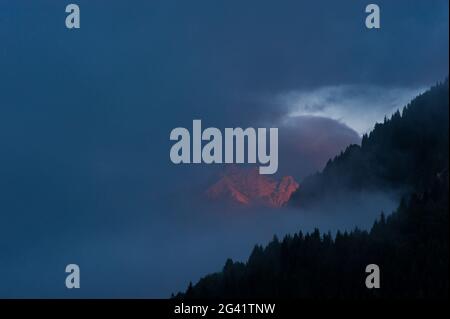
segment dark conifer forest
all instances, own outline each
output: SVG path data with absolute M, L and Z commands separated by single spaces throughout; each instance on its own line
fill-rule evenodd
M 326 194 L 340 190 L 356 191 L 366 189 L 402 190 L 402 196 L 397 208 L 392 214 L 386 215 L 382 212 L 369 231 L 356 229 L 350 232 L 322 233 L 317 230 L 312 233 L 299 232 L 280 239 L 276 237 L 265 247 L 256 245 L 245 263 L 227 260 L 221 272 L 208 275 L 176 296 L 180 298 L 229 298 L 252 297 L 360 299 L 375 298 L 448 298 L 448 266 L 449 205 L 448 201 L 449 183 L 448 167 L 449 157 L 449 96 L 447 79 L 416 98 L 402 110 L 395 113 L 383 123 L 377 124 L 370 134 L 363 136 L 361 145 L 351 145 L 339 155 L 329 161 L 323 171 L 307 178 L 291 201 L 291 205 L 298 206 L 312 204 Z M 377 264 L 381 272 L 381 289 L 367 289 L 365 283 L 367 275 L 365 269 L 368 264 Z

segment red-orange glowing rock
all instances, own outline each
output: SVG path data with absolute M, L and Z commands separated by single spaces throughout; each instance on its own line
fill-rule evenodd
M 209 198 L 216 200 L 223 200 L 235 202 L 244 205 L 262 205 L 272 207 L 281 207 L 288 201 L 292 194 L 298 189 L 299 185 L 292 176 L 285 176 L 279 182 L 265 175 L 260 175 L 257 169 L 249 169 L 233 167 L 225 172 L 216 183 L 209 187 L 206 193 Z

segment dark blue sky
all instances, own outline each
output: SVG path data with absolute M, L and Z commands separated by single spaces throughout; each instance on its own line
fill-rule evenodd
M 200 183 L 210 177 L 200 168 L 176 167 L 169 162 L 169 132 L 174 127 L 191 125 L 193 118 L 200 118 L 209 126 L 278 125 L 298 123 L 279 130 L 285 150 L 280 156 L 280 170 L 300 178 L 317 169 L 330 153 L 310 154 L 310 146 L 319 138 L 324 148 L 358 142 L 359 134 L 382 116 L 401 106 L 419 92 L 448 75 L 448 1 L 374 1 L 381 7 L 381 30 L 368 30 L 364 26 L 366 1 L 123 1 L 75 1 L 81 8 L 81 30 L 66 30 L 64 22 L 66 1 L 0 1 L 0 297 L 145 296 L 166 296 L 200 275 L 218 269 L 229 254 L 244 258 L 255 240 L 270 240 L 272 232 L 292 231 L 284 222 L 273 228 L 262 226 L 253 234 L 242 235 L 242 246 L 224 229 L 219 231 L 192 212 L 203 209 L 189 198 L 193 180 Z M 67 263 L 79 263 L 82 270 L 82 290 L 68 292 L 64 286 L 64 268 Z M 306 146 L 293 152 L 295 145 Z M 224 248 L 217 253 L 214 246 Z

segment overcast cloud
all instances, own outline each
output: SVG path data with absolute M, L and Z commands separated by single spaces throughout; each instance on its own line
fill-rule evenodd
M 338 121 L 353 129 L 361 135 L 370 131 L 376 122 L 382 122 L 385 116 L 388 116 L 400 108 L 400 110 L 416 96 L 426 89 L 421 87 L 417 88 L 386 88 L 378 86 L 350 85 L 340 85 L 338 86 L 327 86 L 308 91 L 293 91 L 285 94 L 281 94 L 278 98 L 281 104 L 290 110 L 289 116 L 317 116 L 324 117 Z
M 364 26 L 366 0 L 195 0 L 75 1 L 81 7 L 81 29 L 68 31 L 65 26 L 65 4 L 55 0 L 23 1 L 0 0 L 0 198 L 0 296 L 12 297 L 141 296 L 167 297 L 201 274 L 220 269 L 227 256 L 244 257 L 257 238 L 266 243 L 275 231 L 290 231 L 309 223 L 292 218 L 277 230 L 270 221 L 262 234 L 259 216 L 240 231 L 215 219 L 198 228 L 188 226 L 188 222 L 202 222 L 211 212 L 195 217 L 202 207 L 189 196 L 184 203 L 172 195 L 194 192 L 194 184 L 207 174 L 209 166 L 180 166 L 169 162 L 170 132 L 175 127 L 192 127 L 192 119 L 201 119 L 205 127 L 279 127 L 280 149 L 280 172 L 300 177 L 321 168 L 327 159 L 349 143 L 358 142 L 362 133 L 395 109 L 404 105 L 421 90 L 448 76 L 448 0 L 376 0 L 381 9 L 381 30 L 369 30 Z M 75 293 L 64 288 L 64 266 L 75 261 L 81 265 L 85 285 Z M 321 218 L 328 228 L 342 226 L 341 219 L 329 222 Z

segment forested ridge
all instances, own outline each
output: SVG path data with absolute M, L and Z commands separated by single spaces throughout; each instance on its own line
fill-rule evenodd
M 266 247 L 255 246 L 246 263 L 234 262 L 229 259 L 221 272 L 208 275 L 175 297 L 184 298 L 218 298 L 261 297 L 308 298 L 384 298 L 395 297 L 434 298 L 448 297 L 448 242 L 449 214 L 448 197 L 449 186 L 448 163 L 448 123 L 449 119 L 448 84 L 447 79 L 416 98 L 400 112 L 394 113 L 392 117 L 377 125 L 369 135 L 363 137 L 361 146 L 353 145 L 329 162 L 322 172 L 310 177 L 297 195 L 296 200 L 301 201 L 304 195 L 310 202 L 337 186 L 349 189 L 380 188 L 393 189 L 397 187 L 409 190 L 402 198 L 395 212 L 387 216 L 382 212 L 369 231 L 355 229 L 350 232 L 338 232 L 335 237 L 329 233 L 321 234 L 319 230 L 305 234 L 301 232 L 287 236 L 281 240 L 275 237 Z M 365 267 L 369 264 L 377 264 L 381 271 L 381 289 L 367 289 L 365 285 Z
M 293 195 L 293 205 L 306 205 L 314 202 L 322 197 L 348 191 L 377 190 L 403 190 L 405 195 L 414 191 L 424 191 L 432 181 L 436 173 L 448 167 L 449 149 L 449 96 L 447 79 L 417 97 L 400 111 L 396 111 L 389 119 L 385 118 L 384 123 L 377 123 L 372 131 L 362 137 L 361 145 L 351 145 L 334 158 L 329 160 L 322 172 L 312 175 L 301 182 L 301 188 Z

